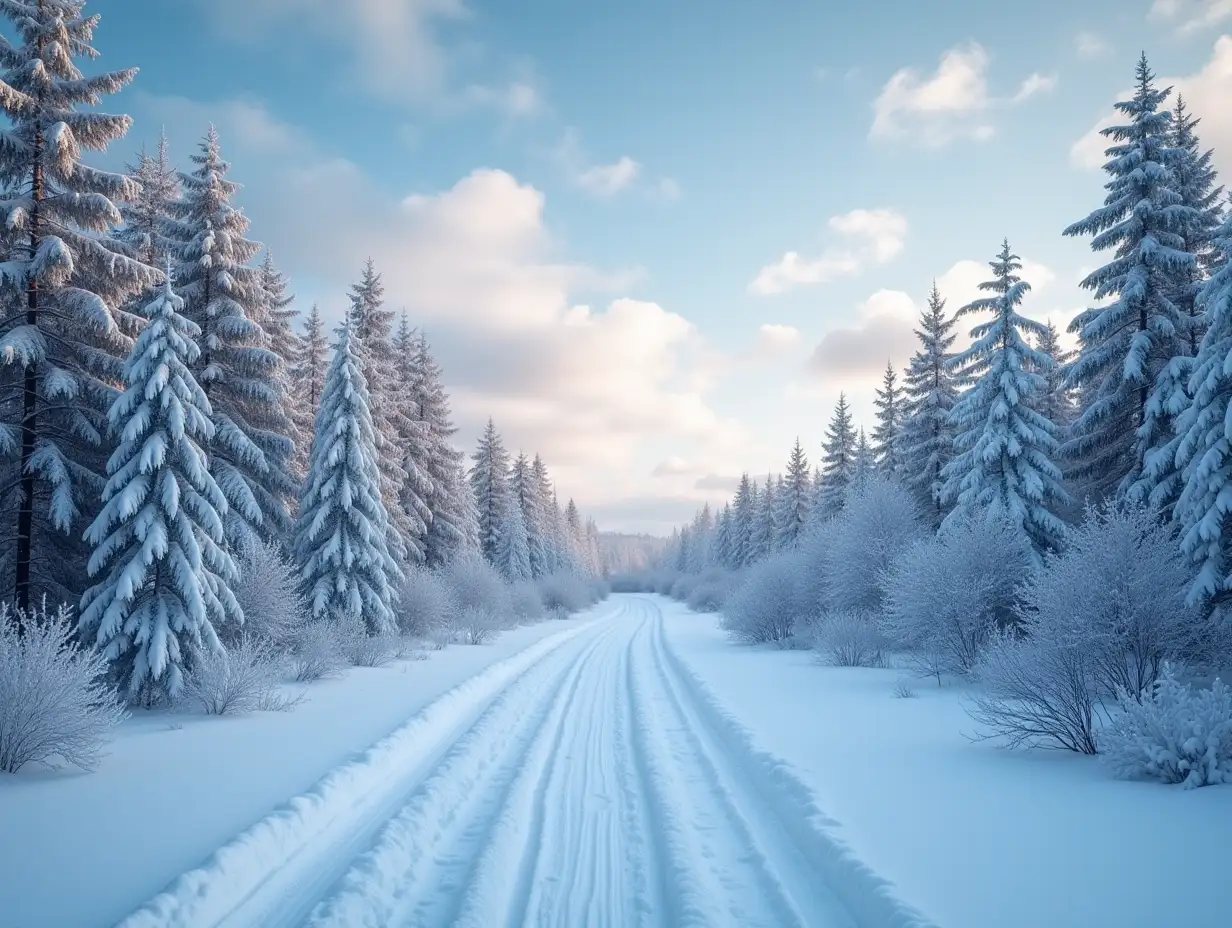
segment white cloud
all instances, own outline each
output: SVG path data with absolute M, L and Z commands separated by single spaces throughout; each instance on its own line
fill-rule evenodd
M 668 201 L 675 201 L 680 199 L 682 195 L 681 187 L 678 181 L 670 177 L 665 177 L 660 179 L 657 188 L 658 193 L 661 198 Z
M 760 295 L 780 294 L 798 286 L 828 282 L 838 277 L 853 276 L 870 263 L 887 263 L 903 251 L 908 224 L 905 217 L 890 209 L 856 209 L 848 213 L 832 217 L 828 223 L 830 229 L 845 240 L 845 244 L 827 248 L 815 258 L 805 258 L 793 251 L 785 253 L 777 262 L 762 267 L 748 288 L 749 292 Z
M 538 90 L 530 82 L 515 80 L 503 86 L 494 86 L 474 84 L 467 87 L 459 99 L 462 104 L 493 108 L 511 118 L 526 118 L 538 115 L 546 110 L 546 103 Z
M 1095 33 L 1085 31 L 1079 33 L 1075 38 L 1075 50 L 1080 57 L 1087 58 L 1095 58 L 1103 55 L 1109 51 L 1109 46 L 1105 39 Z
M 552 157 L 561 168 L 569 182 L 596 197 L 608 198 L 639 185 L 643 174 L 643 165 L 630 156 L 624 155 L 609 163 L 595 163 L 591 161 L 582 147 L 579 134 L 575 128 L 567 128 L 559 145 L 552 152 Z M 661 178 L 650 191 L 665 200 L 674 200 L 680 197 L 680 188 L 677 182 L 670 178 Z
M 1232 0 L 1154 0 L 1149 14 L 1154 18 L 1174 21 L 1178 30 L 1183 33 L 1190 32 L 1217 25 L 1232 16 Z
M 952 312 L 976 299 L 988 296 L 988 292 L 979 290 L 979 284 L 991 279 L 992 275 L 988 262 L 964 258 L 956 263 L 936 280 L 938 290 L 947 303 L 947 311 Z M 1055 272 L 1043 263 L 1023 259 L 1019 276 L 1031 286 L 1033 294 L 1048 287 L 1056 278 Z
M 763 324 L 758 328 L 756 339 L 750 355 L 751 360 L 759 361 L 776 360 L 793 351 L 800 344 L 801 332 L 793 326 L 781 324 Z
M 597 196 L 609 197 L 629 187 L 637 178 L 641 171 L 641 164 L 627 155 L 610 164 L 602 164 L 593 166 L 578 173 L 574 179 L 578 186 Z
M 939 147 L 959 139 L 986 140 L 996 134 L 990 111 L 1000 106 L 1014 105 L 1055 86 L 1057 78 L 1034 73 L 1024 79 L 1015 95 L 1006 99 L 995 98 L 989 91 L 987 77 L 990 56 L 979 43 L 969 42 L 944 51 L 935 73 L 925 78 L 916 68 L 904 67 L 891 76 L 874 102 L 874 118 L 869 137 L 881 139 L 905 139 L 930 147 Z
M 832 384 L 849 384 L 854 380 L 871 380 L 880 375 L 888 360 L 898 368 L 904 367 L 917 346 L 913 329 L 919 313 L 913 299 L 905 292 L 882 289 L 874 293 L 857 307 L 859 325 L 831 329 L 823 336 L 810 355 L 808 366 L 811 373 L 824 382 Z
M 1222 35 L 1214 43 L 1211 58 L 1195 73 L 1180 77 L 1158 76 L 1155 84 L 1160 87 L 1174 87 L 1174 93 L 1169 103 L 1174 102 L 1176 93 L 1183 96 L 1189 109 L 1201 118 L 1198 133 L 1204 147 L 1213 148 L 1216 167 L 1225 174 L 1232 170 L 1232 111 L 1226 104 L 1232 93 L 1232 35 Z M 1070 147 L 1070 160 L 1074 165 L 1087 169 L 1100 169 L 1106 160 L 1104 152 L 1110 143 L 1099 130 L 1120 121 L 1110 112 L 1099 120 Z M 1115 99 L 1122 100 L 1132 97 L 1132 90 L 1126 88 Z
M 698 472 L 697 466 L 677 456 L 671 456 L 657 463 L 650 475 L 657 477 L 670 477 L 690 475 Z

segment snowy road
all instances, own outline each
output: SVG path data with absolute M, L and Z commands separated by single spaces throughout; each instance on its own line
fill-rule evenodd
M 730 731 L 665 643 L 662 613 L 653 598 L 613 597 L 604 618 L 560 633 L 491 668 L 439 700 L 393 735 L 236 839 L 130 917 L 123 925 L 247 928 L 285 926 L 680 926 L 870 926 L 892 922 L 843 907 L 852 891 L 831 893 L 825 875 L 836 873 L 834 848 L 808 823 L 809 801 Z

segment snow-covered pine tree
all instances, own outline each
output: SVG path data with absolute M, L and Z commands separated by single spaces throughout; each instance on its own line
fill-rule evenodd
M 730 547 L 731 568 L 737 570 L 751 563 L 752 536 L 756 509 L 756 497 L 755 486 L 747 474 L 742 475 L 732 502 L 732 513 Z
M 807 457 L 798 437 L 788 461 L 781 491 L 778 498 L 778 530 L 777 547 L 781 549 L 793 548 L 808 523 L 813 494 Z
M 1115 104 L 1129 122 L 1100 130 L 1114 143 L 1107 151 L 1108 192 L 1103 206 L 1064 230 L 1066 236 L 1092 235 L 1092 249 L 1114 251 L 1112 260 L 1086 277 L 1081 285 L 1107 304 L 1078 313 L 1069 328 L 1079 335 L 1079 355 L 1068 370 L 1071 386 L 1088 388 L 1079 393 L 1084 404 L 1063 447 L 1063 455 L 1074 463 L 1070 472 L 1098 496 L 1114 492 L 1136 499 L 1146 499 L 1160 481 L 1167 479 L 1165 461 L 1151 471 L 1145 466 L 1150 455 L 1167 443 L 1173 431 L 1169 407 L 1176 402 L 1183 374 L 1169 362 L 1185 354 L 1186 330 L 1191 321 L 1174 302 L 1179 284 L 1195 273 L 1197 262 L 1179 231 L 1199 222 L 1198 211 L 1182 202 L 1173 172 L 1182 156 L 1172 145 L 1171 113 L 1160 108 L 1171 89 L 1157 90 L 1144 54 L 1137 65 L 1137 85 L 1132 99 Z
M 512 466 L 511 477 L 511 495 L 517 501 L 521 514 L 526 537 L 531 576 L 538 577 L 550 572 L 548 568 L 548 552 L 549 540 L 546 536 L 545 515 L 542 510 L 538 477 L 530 460 L 525 453 L 519 453 Z
M 865 431 L 862 426 L 858 434 L 852 475 L 851 486 L 855 488 L 862 487 L 877 472 L 876 456 L 867 438 Z
M 232 550 L 240 550 L 255 539 L 272 540 L 285 538 L 290 526 L 289 506 L 299 487 L 291 472 L 294 447 L 279 356 L 270 347 L 270 337 L 261 324 L 265 298 L 259 269 L 247 264 L 260 251 L 260 245 L 244 237 L 250 222 L 231 202 L 239 186 L 226 178 L 231 166 L 222 158 L 218 134 L 212 125 L 193 159 L 195 170 L 180 174 L 182 193 L 165 225 L 166 241 L 174 263 L 178 291 L 186 302 L 185 314 L 201 329 L 200 356 L 193 368 L 194 375 L 211 402 L 216 429 L 208 451 L 211 471 L 228 500 L 227 537 Z
M 313 437 L 313 429 L 320 401 L 328 359 L 328 345 L 324 330 L 324 324 L 317 304 L 313 305 L 304 321 L 303 333 L 296 338 L 293 362 L 290 369 L 291 392 L 296 399 L 294 406 L 296 472 L 306 474 Z
M 710 561 L 711 551 L 713 541 L 714 521 L 710 507 L 707 502 L 695 516 L 691 528 L 691 536 L 693 540 L 686 570 L 692 573 L 699 573 L 707 567 Z
M 180 315 L 184 302 L 173 292 L 169 278 L 145 314 L 149 321 L 135 342 L 124 372 L 126 388 L 109 409 L 110 432 L 118 443 L 108 463 L 108 479 L 102 494 L 103 509 L 84 535 L 94 550 L 87 569 L 96 582 L 81 599 L 80 627 L 84 636 L 114 664 L 132 700 L 146 700 L 157 691 L 174 698 L 181 690 L 184 670 L 200 652 L 221 649 L 215 630 L 221 625 L 242 623 L 243 615 L 231 591 L 239 576 L 224 543 L 225 498 L 210 473 L 204 448 L 214 431 L 209 402 L 189 369 L 199 353 L 196 325 Z
M 510 462 L 508 453 L 490 418 L 484 432 L 472 457 L 473 464 L 470 472 L 470 482 L 478 509 L 478 517 L 481 548 L 484 557 L 495 566 L 499 563 L 499 542 L 507 500 L 510 494 L 509 481 Z
M 316 411 L 309 399 L 295 391 L 295 370 L 299 360 L 301 347 L 299 338 L 294 329 L 294 319 L 299 313 L 293 308 L 295 297 L 287 292 L 289 285 L 287 277 L 276 267 L 271 251 L 267 248 L 258 269 L 262 297 L 260 313 L 257 320 L 268 338 L 268 346 L 279 359 L 276 380 L 284 398 L 283 404 L 290 426 L 288 433 L 294 448 L 289 469 L 297 484 L 301 482 L 305 474 L 306 460 L 295 452 L 310 445 Z
M 536 454 L 531 464 L 532 491 L 539 521 L 538 529 L 543 557 L 542 571 L 546 574 L 554 573 L 561 566 L 561 556 L 559 550 L 559 540 L 555 527 L 553 507 L 554 507 L 552 482 L 546 464 L 540 455 Z
M 384 288 L 381 276 L 370 258 L 365 265 L 360 282 L 352 285 L 348 317 L 356 335 L 358 355 L 373 399 L 372 414 L 381 480 L 381 494 L 389 515 L 391 554 L 401 562 L 423 563 L 421 542 L 426 528 L 401 501 L 408 477 L 401 441 L 413 426 L 407 419 L 403 400 L 406 385 L 399 382 L 398 364 L 392 340 L 394 313 L 384 307 Z
M 817 497 L 818 517 L 824 519 L 831 517 L 839 512 L 843 506 L 845 495 L 852 479 L 856 462 L 857 436 L 853 426 L 849 407 L 844 394 L 841 394 L 823 444 L 820 490 Z
M 397 423 L 399 430 L 397 440 L 402 456 L 403 481 L 398 500 L 411 534 L 407 544 L 408 556 L 417 564 L 426 563 L 427 542 L 432 516 L 429 504 L 434 488 L 429 468 L 433 441 L 431 425 L 423 419 L 417 401 L 416 383 L 419 379 L 419 340 L 404 311 L 392 345 L 394 373 L 399 387 L 394 401 L 402 408 Z
M 370 410 L 371 400 L 353 332 L 349 323 L 343 325 L 323 387 L 306 481 L 294 530 L 294 555 L 313 619 L 361 627 L 373 635 L 388 631 L 396 625 L 393 610 L 396 586 L 402 577 L 400 565 L 389 549 L 389 516 L 381 497 L 375 433 Z
M 1022 265 L 1005 240 L 997 258 L 990 263 L 994 277 L 979 288 L 994 295 L 974 300 L 957 311 L 959 316 L 991 312 L 992 318 L 975 325 L 971 331 L 972 345 L 952 362 L 973 385 L 956 403 L 950 416 L 955 429 L 955 458 L 945 467 L 943 497 L 957 504 L 945 522 L 973 516 L 1006 517 L 1022 527 L 1039 552 L 1056 547 L 1065 527 L 1049 508 L 1066 503 L 1067 496 L 1053 458 L 1057 450 L 1056 427 L 1037 410 L 1045 377 L 1033 371 L 1047 371 L 1052 358 L 1031 346 L 1023 333 L 1040 338 L 1047 327 L 1018 313 L 1017 308 L 1030 287 L 1016 275 Z
M 515 583 L 533 578 L 530 549 L 522 507 L 515 493 L 511 492 L 506 497 L 497 547 L 496 567 L 508 581 Z
M 730 503 L 726 503 L 717 516 L 711 553 L 711 564 L 728 569 L 732 569 L 731 539 L 732 512 Z
M 564 512 L 564 521 L 568 543 L 570 547 L 570 559 L 573 570 L 581 575 L 585 575 L 588 567 L 586 553 L 585 535 L 580 512 L 574 500 L 570 498 L 567 503 Z
M 430 482 L 425 499 L 430 515 L 425 548 L 425 563 L 430 567 L 439 567 L 453 560 L 465 546 L 467 519 L 473 520 L 473 496 L 464 484 L 465 455 L 451 446 L 451 439 L 457 430 L 452 421 L 448 395 L 445 391 L 440 368 L 433 355 L 425 334 L 421 331 L 416 341 L 413 378 L 410 389 L 420 421 L 427 430 L 424 469 Z
M 180 193 L 178 174 L 170 160 L 168 140 L 164 132 L 160 136 L 153 156 L 143 149 L 138 155 L 136 164 L 127 166 L 129 176 L 138 187 L 136 195 L 120 207 L 124 225 L 115 232 L 115 238 L 129 248 L 132 256 L 152 267 L 161 267 L 165 262 L 167 247 L 164 237 L 165 224 Z
M 777 546 L 778 528 L 776 520 L 778 501 L 775 482 L 773 476 L 768 474 L 764 487 L 757 498 L 750 547 L 750 557 L 753 562 L 761 561 L 773 554 Z
M 107 456 L 107 413 L 123 375 L 123 362 L 140 321 L 123 310 L 127 299 L 152 287 L 158 271 L 128 256 L 110 234 L 123 220 L 115 201 L 134 200 L 138 190 L 127 176 L 102 171 L 81 162 L 82 151 L 103 151 L 129 129 L 130 118 L 98 112 L 94 107 L 132 81 L 135 69 L 83 76 L 75 61 L 98 56 L 90 44 L 99 17 L 83 14 L 84 0 L 4 0 L 0 12 L 12 25 L 0 49 L 0 108 L 6 117 L 0 131 L 0 239 L 6 250 L 0 257 L 0 507 L 3 521 L 0 549 L 0 582 L 13 591 L 17 607 L 25 610 L 43 594 L 54 602 L 75 601 L 86 583 L 82 528 L 96 516 Z
M 876 467 L 879 472 L 888 476 L 897 477 L 902 473 L 901 437 L 903 413 L 903 398 L 896 371 L 891 361 L 887 361 L 881 388 L 876 391 L 874 402 L 876 409 L 876 424 L 873 431 L 872 442 Z
M 911 359 L 904 380 L 904 413 L 900 442 L 905 483 L 925 496 L 933 511 L 934 522 L 939 524 L 944 513 L 941 472 L 952 456 L 953 436 L 949 416 L 958 395 L 958 386 L 952 370 L 950 349 L 956 340 L 956 318 L 946 316 L 945 303 L 934 281 L 927 304 L 921 315 L 919 327 L 914 331 L 921 345 Z
M 1199 304 L 1207 323 L 1189 385 L 1193 401 L 1176 419 L 1178 442 L 1176 464 L 1181 472 L 1181 491 L 1173 514 L 1180 531 L 1182 548 L 1198 572 L 1188 594 L 1190 603 L 1214 606 L 1225 613 L 1232 589 L 1232 456 L 1228 453 L 1232 445 L 1232 265 L 1225 264 L 1217 269 L 1200 293 Z M 1232 254 L 1232 218 L 1227 219 L 1214 241 L 1221 250 Z
M 1044 378 L 1037 405 L 1038 411 L 1056 426 L 1059 433 L 1063 434 L 1073 418 L 1075 410 L 1073 392 L 1067 382 L 1066 373 L 1068 366 L 1074 359 L 1076 353 L 1061 346 L 1059 331 L 1050 319 L 1045 325 L 1044 331 L 1035 338 L 1035 348 L 1050 358 L 1051 362 L 1045 369 L 1034 371 Z

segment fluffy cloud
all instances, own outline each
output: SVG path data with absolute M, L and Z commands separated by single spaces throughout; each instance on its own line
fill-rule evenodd
M 831 246 L 814 258 L 805 258 L 793 251 L 785 253 L 777 262 L 762 267 L 748 288 L 749 292 L 760 295 L 780 294 L 801 285 L 822 283 L 844 276 L 853 276 L 871 263 L 885 263 L 896 257 L 903 249 L 908 224 L 905 217 L 890 209 L 856 209 L 848 213 L 832 217 L 828 222 L 829 228 L 843 240 L 842 244 Z
M 576 184 L 599 197 L 609 197 L 630 186 L 637 178 L 641 171 L 641 164 L 627 155 L 610 164 L 601 164 L 590 167 L 578 173 L 575 178 Z
M 795 349 L 799 343 L 801 335 L 800 331 L 793 326 L 781 324 L 762 324 L 758 329 L 755 343 L 751 353 L 753 359 L 760 360 L 770 360 L 781 357 Z
M 552 157 L 557 163 L 570 183 L 596 197 L 609 198 L 638 187 L 664 201 L 674 201 L 681 197 L 680 185 L 673 179 L 665 177 L 651 183 L 645 182 L 643 165 L 627 154 L 610 163 L 596 163 L 591 160 L 582 146 L 579 133 L 573 128 L 567 128 L 559 145 L 552 151 Z
M 671 456 L 661 461 L 653 468 L 651 475 L 657 477 L 671 477 L 691 475 L 697 473 L 697 466 L 677 456 Z
M 1232 17 L 1232 0 L 1154 0 L 1149 14 L 1154 18 L 1175 22 L 1178 31 L 1189 32 L 1216 25 Z
M 294 127 L 278 123 L 256 103 L 213 103 L 145 96 L 138 100 L 142 126 L 167 125 L 176 157 L 182 158 L 209 121 L 217 123 L 226 153 L 236 155 L 234 179 L 246 185 L 240 197 L 257 236 L 274 244 L 277 262 L 291 275 L 303 303 L 316 296 L 328 317 L 340 318 L 346 289 L 370 256 L 384 276 L 387 305 L 406 309 L 414 323 L 424 326 L 441 359 L 462 431 L 458 439 L 467 445 L 491 414 L 513 448 L 544 453 L 564 493 L 588 503 L 639 492 L 646 471 L 632 467 L 646 442 L 656 437 L 689 442 L 707 459 L 722 460 L 745 439 L 741 425 L 718 416 L 706 396 L 718 371 L 712 350 L 688 320 L 652 302 L 609 297 L 628 283 L 628 274 L 607 274 L 559 259 L 560 247 L 545 230 L 545 195 L 502 170 L 476 169 L 443 191 L 397 196 L 380 187 L 353 163 L 324 153 Z M 602 298 L 593 309 L 577 302 L 588 294 Z
M 1074 39 L 1075 49 L 1079 56 L 1085 58 L 1095 58 L 1101 56 L 1109 51 L 1108 43 L 1098 34 L 1084 31 L 1079 33 Z
M 1204 147 L 1214 147 L 1216 165 L 1224 174 L 1232 170 L 1232 113 L 1226 102 L 1232 94 L 1232 36 L 1222 35 L 1215 41 L 1210 59 L 1194 74 L 1178 77 L 1162 76 L 1157 79 L 1157 86 L 1170 86 L 1185 99 L 1188 108 L 1202 119 L 1198 131 Z M 1099 131 L 1119 120 L 1110 111 L 1071 146 L 1070 155 L 1072 164 L 1087 169 L 1099 169 L 1106 160 L 1104 152 L 1111 144 Z M 1118 100 L 1129 99 L 1133 91 L 1127 88 L 1117 95 Z
M 874 293 L 857 307 L 858 325 L 834 329 L 826 333 L 814 349 L 808 361 L 809 371 L 824 382 L 871 379 L 880 375 L 889 359 L 897 367 L 903 367 L 917 347 L 913 327 L 918 316 L 918 310 L 912 297 L 905 292 L 882 289 Z
M 874 102 L 874 119 L 869 136 L 876 139 L 906 139 L 931 147 L 939 147 L 958 139 L 986 140 L 996 134 L 990 111 L 1000 106 L 1016 104 L 1055 86 L 1056 77 L 1033 73 L 1022 81 L 1017 92 L 1007 99 L 996 98 L 990 93 L 987 80 L 989 55 L 979 43 L 969 42 L 943 52 L 936 73 L 924 78 L 916 68 L 904 67 L 891 76 Z

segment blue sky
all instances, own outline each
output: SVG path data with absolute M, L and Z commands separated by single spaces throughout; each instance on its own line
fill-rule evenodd
M 1016 8 L 972 2 L 679 2 L 571 3 L 564 0 L 94 0 L 102 67 L 141 66 L 141 74 L 114 106 L 134 115 L 134 130 L 108 158 L 119 164 L 166 126 L 177 160 L 185 158 L 210 121 L 217 124 L 256 237 L 270 245 L 305 307 L 314 300 L 336 318 L 364 257 L 372 255 L 386 276 L 390 297 L 437 343 L 467 446 L 490 413 L 513 447 L 544 452 L 561 486 L 608 529 L 666 531 L 706 499 L 718 501 L 739 472 L 778 470 L 798 434 L 812 460 L 840 389 L 870 428 L 872 392 L 887 359 L 902 368 L 912 347 L 910 320 L 935 276 L 954 308 L 967 300 L 1004 235 L 1026 262 L 1030 314 L 1064 323 L 1085 301 L 1076 281 L 1096 262 L 1084 242 L 1061 239 L 1060 230 L 1096 206 L 1102 195 L 1095 127 L 1130 83 L 1137 53 L 1145 47 L 1159 75 L 1179 81 L 1200 116 L 1205 143 L 1232 153 L 1232 38 L 1232 8 L 1223 0 L 1039 0 Z

